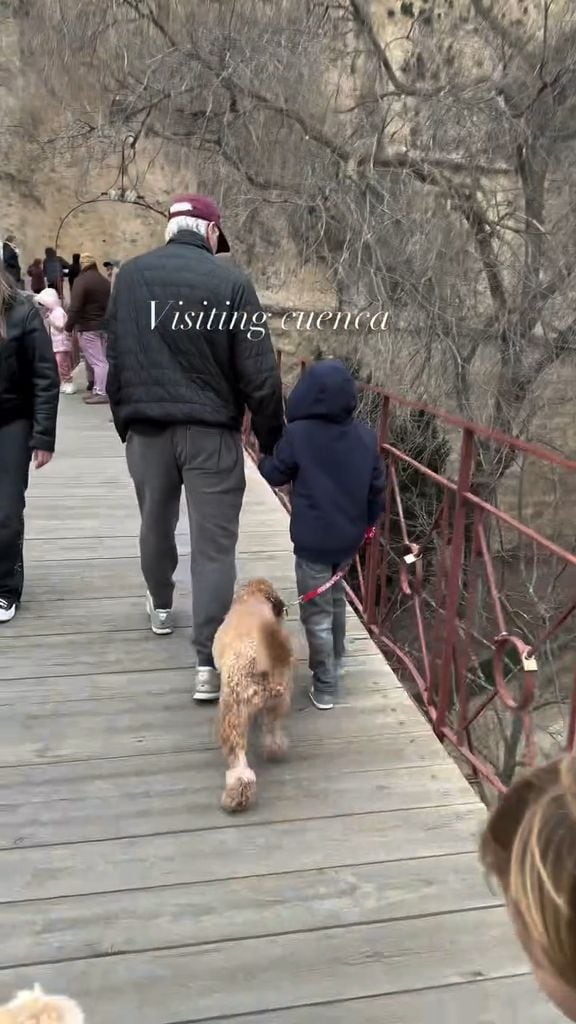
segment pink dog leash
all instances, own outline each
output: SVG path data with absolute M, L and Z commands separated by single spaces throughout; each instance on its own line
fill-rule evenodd
M 334 573 L 330 579 L 318 587 L 298 597 L 298 599 L 288 604 L 286 608 L 296 605 L 306 603 L 321 595 L 330 589 L 340 580 L 345 576 L 353 562 L 351 561 Z M 374 526 L 367 529 L 363 539 L 363 543 L 372 541 L 376 534 L 376 527 Z

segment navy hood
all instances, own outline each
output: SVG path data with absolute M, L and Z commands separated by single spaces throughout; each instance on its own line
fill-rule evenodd
M 299 420 L 317 419 L 337 423 L 344 423 L 351 419 L 357 404 L 357 388 L 351 374 L 340 360 L 324 360 L 311 364 L 292 391 L 287 403 L 287 419 L 289 423 Z

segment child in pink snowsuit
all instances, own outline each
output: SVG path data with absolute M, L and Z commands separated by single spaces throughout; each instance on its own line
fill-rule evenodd
M 61 392 L 65 394 L 73 394 L 75 390 L 72 375 L 72 357 L 73 345 L 71 336 L 65 330 L 67 316 L 57 291 L 52 288 L 46 288 L 37 295 L 36 299 L 43 317 L 46 328 L 51 337 L 52 345 L 59 371 L 61 387 Z

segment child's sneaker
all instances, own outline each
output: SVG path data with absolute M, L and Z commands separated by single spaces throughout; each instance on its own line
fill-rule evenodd
M 60 389 L 61 393 L 67 395 L 72 395 L 76 393 L 76 385 L 72 382 L 67 382 L 62 385 Z
M 324 691 L 320 691 L 313 686 L 309 691 L 309 696 L 312 703 L 318 710 L 329 710 L 334 708 L 334 700 L 332 696 Z

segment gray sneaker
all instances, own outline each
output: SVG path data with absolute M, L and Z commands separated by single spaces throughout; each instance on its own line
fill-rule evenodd
M 309 690 L 309 696 L 312 703 L 318 710 L 329 710 L 334 708 L 334 700 L 332 696 L 326 692 L 320 691 L 313 687 Z
M 220 694 L 220 676 L 218 672 L 215 668 L 198 666 L 196 670 L 196 687 L 192 698 L 196 701 L 218 701 Z
M 157 635 L 165 635 L 173 633 L 172 614 L 171 609 L 156 609 L 151 595 L 148 591 L 146 597 L 146 609 L 150 619 L 150 626 L 153 632 Z

